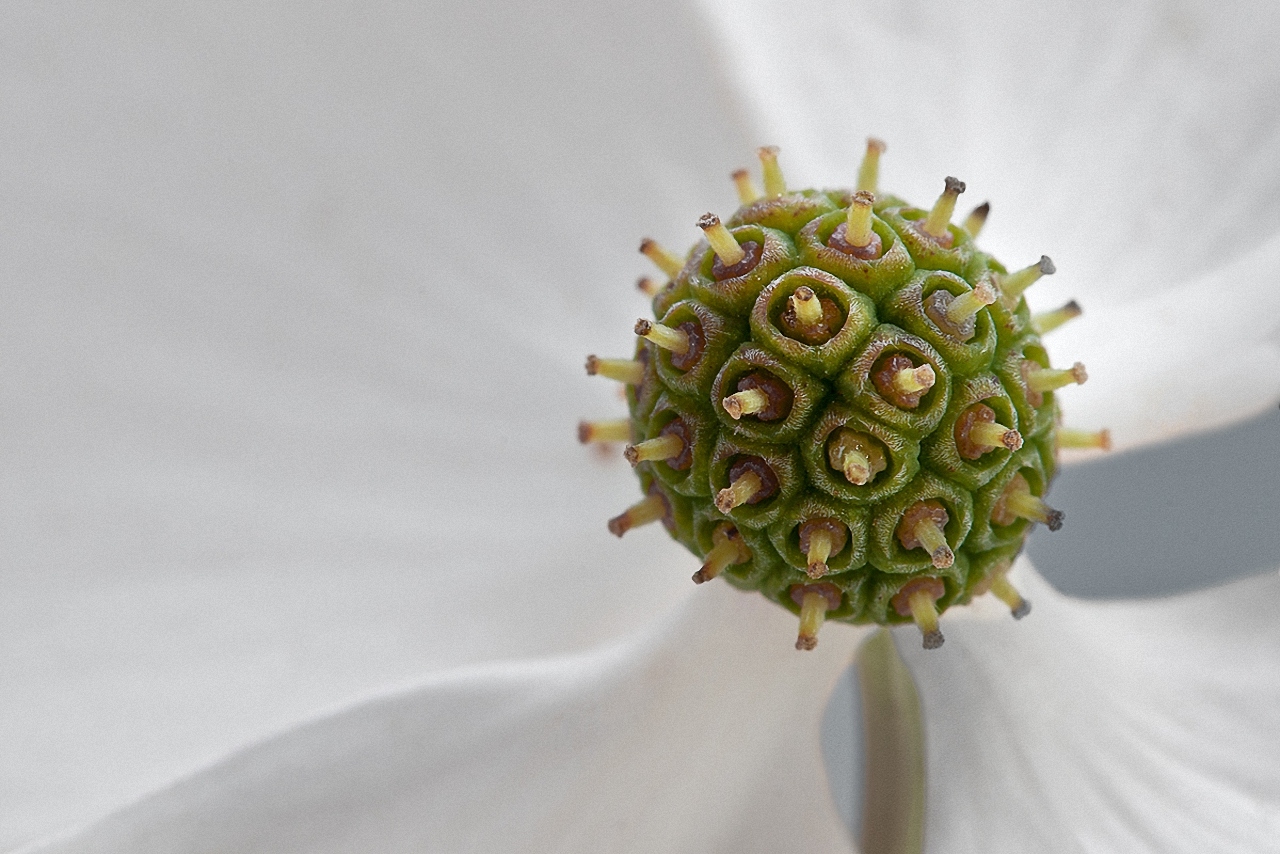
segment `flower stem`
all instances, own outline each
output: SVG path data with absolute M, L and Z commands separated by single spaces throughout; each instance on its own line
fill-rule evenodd
M 899 655 L 888 630 L 882 628 L 864 642 L 857 655 L 865 738 L 865 778 L 860 851 L 864 854 L 921 854 L 923 849 L 925 792 L 924 732 L 918 692 L 909 671 Z

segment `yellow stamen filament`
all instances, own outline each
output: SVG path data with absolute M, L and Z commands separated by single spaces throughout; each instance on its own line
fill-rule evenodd
M 828 459 L 833 468 L 839 469 L 850 483 L 861 486 L 865 485 L 887 468 L 887 460 L 882 450 L 874 443 L 854 432 L 846 429 L 841 431 L 828 447 Z
M 1072 428 L 1059 428 L 1056 432 L 1057 445 L 1062 448 L 1111 450 L 1111 438 L 1109 430 L 1104 428 L 1096 431 L 1089 431 Z
M 859 168 L 856 190 L 874 194 L 878 188 L 879 163 L 880 157 L 886 150 L 885 142 L 875 138 L 868 138 L 866 152 Z
M 708 553 L 702 566 L 692 577 L 693 581 L 698 584 L 714 579 L 728 566 L 744 563 L 752 558 L 751 551 L 735 528 L 727 524 L 721 524 L 714 531 L 712 537 L 714 545 Z
M 634 330 L 635 334 L 645 338 L 659 347 L 680 355 L 688 354 L 690 347 L 689 336 L 682 330 L 669 327 L 662 324 L 641 318 L 637 320 Z
M 810 549 L 806 554 L 808 575 L 817 578 L 825 574 L 828 570 L 826 562 L 830 556 L 833 549 L 833 537 L 828 531 L 815 531 L 810 538 Z
M 901 393 L 907 395 L 913 394 L 931 389 L 936 381 L 936 374 L 931 365 L 926 363 L 914 368 L 903 368 L 893 375 L 892 386 Z
M 797 320 L 801 325 L 811 327 L 821 323 L 824 317 L 824 313 L 821 303 L 814 291 L 807 286 L 800 286 L 789 299 L 790 306 L 795 313 Z
M 828 608 L 828 600 L 822 593 L 814 592 L 806 592 L 803 597 L 801 605 L 799 633 L 796 643 L 796 650 L 811 650 L 815 648 L 817 643 L 817 635 L 825 620 Z
M 712 249 L 723 265 L 727 267 L 731 267 L 739 263 L 745 257 L 745 253 L 741 248 L 732 234 L 722 223 L 716 215 L 707 212 L 697 222 L 698 227 L 702 229 Z
M 963 226 L 972 238 L 977 238 L 983 227 L 986 221 L 990 211 L 990 202 L 984 202 L 973 210 L 966 219 Z
M 1023 489 L 1008 489 L 1002 496 L 1004 508 L 1010 513 L 1016 517 L 1043 524 L 1055 530 L 1061 527 L 1062 514 L 1048 506 L 1042 499 L 1031 494 L 1024 485 Z
M 1012 308 L 1016 305 L 1021 296 L 1028 288 L 1042 277 L 1056 273 L 1056 268 L 1049 256 L 1041 256 L 1039 261 L 1022 269 L 1009 274 L 1001 280 L 1001 290 L 1004 303 L 1007 307 Z
M 625 441 L 629 441 L 631 437 L 629 420 L 624 419 L 614 420 L 580 421 L 578 427 L 578 438 L 581 443 Z
M 665 500 L 657 493 L 652 493 L 646 498 L 630 507 L 620 515 L 608 521 L 608 529 L 617 536 L 622 537 L 630 529 L 660 520 L 666 515 L 667 510 Z
M 923 635 L 923 644 L 925 649 L 936 649 L 943 644 L 944 639 L 939 627 L 939 618 L 932 592 L 928 589 L 922 587 L 911 593 L 908 599 L 910 610 L 914 621 Z
M 640 252 L 650 259 L 656 266 L 673 279 L 683 268 L 683 262 L 679 257 L 667 250 L 651 239 L 645 238 L 640 245 Z
M 989 281 L 982 280 L 973 289 L 954 298 L 948 306 L 945 312 L 946 317 L 953 325 L 960 326 L 980 311 L 984 307 L 992 304 L 998 299 L 998 294 L 995 288 Z
M 937 239 L 941 239 L 949 235 L 949 225 L 955 208 L 958 195 L 965 191 L 965 184 L 954 177 L 946 177 L 944 191 L 938 199 L 922 225 L 924 232 Z
M 1007 579 L 1003 573 L 996 573 L 992 578 L 990 592 L 1009 607 L 1014 618 L 1021 619 L 1031 612 L 1031 603 L 1020 594 Z
M 742 474 L 726 488 L 719 491 L 716 496 L 715 501 L 716 506 L 721 512 L 726 513 L 747 502 L 762 489 L 763 483 L 759 475 L 751 471 L 747 471 Z
M 654 279 L 647 277 L 640 277 L 636 283 L 637 289 L 646 295 L 652 297 L 657 295 L 662 289 L 663 285 Z
M 1029 389 L 1040 394 L 1061 388 L 1071 384 L 1083 384 L 1087 379 L 1087 373 L 1082 363 L 1077 362 L 1069 369 L 1035 368 L 1026 373 L 1026 384 Z
M 849 448 L 841 454 L 840 467 L 846 479 L 855 485 L 865 485 L 874 477 L 872 463 L 868 455 Z
M 588 355 L 585 365 L 586 373 L 593 376 L 598 375 L 630 385 L 636 385 L 643 381 L 644 365 L 639 361 L 623 359 L 603 359 L 593 355 Z
M 872 209 L 874 202 L 874 196 L 869 192 L 860 190 L 855 195 L 848 211 L 845 240 L 849 245 L 859 248 L 867 246 L 871 241 L 873 233 L 872 228 Z
M 770 400 L 767 394 L 761 388 L 753 388 L 737 392 L 723 399 L 722 405 L 726 412 L 733 420 L 738 420 L 745 415 L 756 414 L 769 406 Z
M 632 445 L 627 446 L 624 452 L 624 456 L 633 467 L 641 462 L 672 459 L 680 455 L 684 449 L 684 441 L 676 434 L 666 434 Z
M 732 173 L 732 178 L 735 184 L 741 204 L 750 204 L 759 199 L 761 194 L 754 184 L 747 169 L 739 169 Z
M 763 175 L 764 190 L 766 197 L 775 197 L 780 196 L 786 192 L 785 180 L 777 160 L 779 149 L 775 146 L 766 146 L 758 149 L 758 155 L 761 162 Z
M 1023 439 L 1018 431 L 996 422 L 988 422 L 975 419 L 970 428 L 970 438 L 976 444 L 992 448 L 1003 447 L 1011 451 L 1015 451 L 1022 447 Z
M 1066 323 L 1082 314 L 1082 309 L 1076 301 L 1072 300 L 1060 308 L 1034 315 L 1031 320 L 1032 327 L 1037 334 L 1044 335 L 1060 327 Z
M 915 525 L 914 534 L 930 555 L 933 566 L 940 569 L 949 568 L 954 562 L 954 554 L 946 541 L 943 529 L 934 521 L 928 518 L 923 518 Z
M 826 574 L 828 570 L 826 563 L 835 549 L 835 538 L 831 531 L 824 528 L 819 527 L 809 533 L 809 549 L 805 554 L 807 562 L 807 571 L 810 576 L 816 578 Z

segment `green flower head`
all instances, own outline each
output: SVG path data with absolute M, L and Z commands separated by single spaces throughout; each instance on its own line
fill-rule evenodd
M 693 581 L 722 579 L 742 589 L 757 591 L 800 616 L 798 649 L 812 649 L 825 619 L 884 625 L 915 621 L 927 649 L 942 645 L 939 615 L 990 591 L 1022 618 L 1031 607 L 1004 577 L 1036 522 L 1056 531 L 1064 515 L 1045 502 L 1060 447 L 1107 447 L 1109 435 L 1062 429 L 1054 390 L 1086 379 L 1083 364 L 1057 370 L 1049 364 L 1040 336 L 1081 313 L 1076 303 L 1032 317 L 1022 294 L 1055 268 L 1047 256 L 1012 272 L 974 243 L 991 208 L 984 202 L 959 225 L 951 223 L 964 183 L 950 176 L 932 208 L 918 208 L 877 189 L 882 142 L 871 139 L 854 190 L 789 190 L 772 146 L 760 149 L 764 189 L 760 192 L 745 169 L 733 174 L 742 205 L 726 221 L 709 212 L 696 222 L 705 237 L 682 258 L 646 238 L 640 248 L 668 278 L 665 284 L 642 278 L 656 317 L 637 321 L 638 346 L 632 359 L 587 357 L 587 371 L 626 384 L 629 418 L 580 424 L 581 441 L 623 441 L 645 497 L 608 523 L 615 535 L 656 520 L 703 562 Z

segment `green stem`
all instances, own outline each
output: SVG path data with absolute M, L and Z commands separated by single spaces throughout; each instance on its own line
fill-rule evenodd
M 863 643 L 857 655 L 857 662 L 863 711 L 865 771 L 861 842 L 861 854 L 921 854 L 923 849 L 925 792 L 924 733 L 918 692 L 909 671 L 899 655 L 888 630 L 882 628 Z

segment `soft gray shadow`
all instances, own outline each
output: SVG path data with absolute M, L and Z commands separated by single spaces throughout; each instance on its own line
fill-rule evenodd
M 1089 599 L 1164 595 L 1201 588 L 1275 569 L 1280 563 L 1280 415 L 1273 411 L 1236 427 L 1129 454 L 1111 456 L 1063 470 L 1055 481 L 1050 503 L 1068 514 L 1064 527 L 1056 533 L 1037 527 L 1027 547 L 1040 572 L 1059 590 Z M 834 804 L 854 840 L 859 836 L 861 826 L 863 741 L 857 671 L 851 665 L 842 675 L 828 703 L 822 725 L 822 745 Z
M 1066 513 L 1065 526 L 1055 533 L 1036 526 L 1026 550 L 1041 573 L 1058 589 L 1071 595 L 1089 598 L 1146 597 L 1193 590 L 1274 569 L 1280 564 L 1280 413 L 1272 411 L 1239 426 L 1127 454 L 1115 455 L 1059 471 L 1049 502 Z
M 859 839 L 861 826 L 863 775 L 863 740 L 859 683 L 855 666 L 849 666 L 840 677 L 829 700 L 822 720 L 821 743 L 832 797 L 838 813 L 854 839 Z

